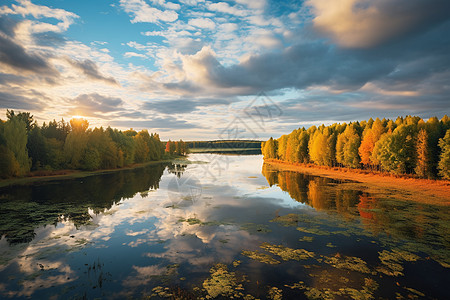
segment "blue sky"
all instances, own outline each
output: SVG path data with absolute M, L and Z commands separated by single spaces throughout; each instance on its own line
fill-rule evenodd
M 241 124 L 234 138 L 278 136 L 298 127 L 368 119 L 413 114 L 425 118 L 450 114 L 450 36 L 450 4 L 444 0 L 335 0 L 281 1 L 259 0 L 212 1 L 118 0 L 74 1 L 0 0 L 0 110 L 30 111 L 40 123 L 48 120 L 81 116 L 87 118 L 92 126 L 110 126 L 122 129 L 135 128 L 159 132 L 163 138 L 180 139 L 218 139 L 231 124 Z M 272 109 L 261 115 L 261 106 L 268 104 Z

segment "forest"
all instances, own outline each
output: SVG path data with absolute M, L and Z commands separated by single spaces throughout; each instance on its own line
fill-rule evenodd
M 421 117 L 414 116 L 398 117 L 395 121 L 387 119 L 380 119 L 339 124 L 315 126 L 308 128 L 300 128 L 277 139 L 271 138 L 261 144 L 262 152 L 264 159 L 273 159 L 292 163 L 313 164 L 322 166 L 354 168 L 385 172 L 396 174 L 413 174 L 418 177 L 434 179 L 439 178 L 450 179 L 450 118 L 445 115 L 440 121 L 436 116 L 424 121 Z
M 160 160 L 183 155 L 188 152 L 187 144 L 181 140 L 174 142 L 170 140 L 164 144 L 157 133 L 150 133 L 146 130 L 136 131 L 132 129 L 124 131 L 104 127 L 90 129 L 88 120 L 75 118 L 66 123 L 63 119 L 58 122 L 54 120 L 39 126 L 29 112 L 22 112 L 16 113 L 12 110 L 6 110 L 7 121 L 0 120 L 0 178 L 20 177 L 29 175 L 30 171 L 50 171 L 67 169 L 76 170 L 95 170 L 120 168 L 134 164 Z

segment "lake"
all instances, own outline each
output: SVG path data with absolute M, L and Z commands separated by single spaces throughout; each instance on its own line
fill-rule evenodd
M 231 298 L 254 299 L 320 299 L 427 298 L 450 299 L 450 208 L 399 201 L 394 196 L 384 199 L 353 188 L 352 182 L 312 176 L 290 171 L 280 171 L 263 164 L 262 155 L 225 155 L 198 153 L 189 155 L 189 161 L 183 160 L 77 179 L 50 181 L 0 189 L 0 298 L 71 299 L 118 298 L 190 299 Z

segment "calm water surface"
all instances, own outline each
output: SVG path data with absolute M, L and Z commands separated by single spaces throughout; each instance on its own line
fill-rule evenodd
M 0 189 L 0 298 L 67 299 L 122 298 L 175 298 L 314 299 L 337 299 L 411 298 L 450 299 L 450 210 L 443 207 L 397 201 L 394 194 L 390 199 L 382 199 L 358 189 L 353 182 L 332 180 L 289 171 L 277 171 L 264 164 L 261 155 L 226 156 L 213 154 L 191 154 L 188 161 L 164 164 L 73 180 L 54 181 Z

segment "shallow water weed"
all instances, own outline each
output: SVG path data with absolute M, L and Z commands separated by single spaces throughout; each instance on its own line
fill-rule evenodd
M 272 230 L 269 229 L 267 225 L 251 223 L 246 223 L 241 225 L 240 229 L 246 231 L 251 234 L 257 234 L 262 233 L 262 234 L 266 233 L 270 233 Z
M 305 236 L 301 238 L 298 240 L 301 242 L 312 242 L 314 239 L 314 237 L 309 236 Z
M 378 271 L 385 274 L 389 276 L 400 276 L 404 275 L 402 271 L 404 268 L 401 263 L 405 261 L 412 262 L 417 261 L 420 257 L 412 253 L 403 250 L 393 249 L 391 251 L 385 250 L 379 253 L 379 258 L 382 264 L 383 265 L 377 268 Z
M 248 257 L 254 260 L 256 260 L 262 263 L 274 265 L 275 264 L 279 264 L 280 262 L 269 255 L 264 253 L 262 253 L 256 250 L 256 251 L 245 250 L 241 252 L 242 254 L 243 255 Z
M 243 297 L 244 295 L 242 292 L 244 289 L 241 283 L 237 278 L 234 272 L 229 272 L 227 266 L 219 263 L 210 269 L 210 278 L 206 279 L 203 283 L 204 288 L 208 294 L 206 298 L 214 298 L 219 296 L 230 298 L 239 297 Z
M 298 231 L 310 234 L 326 236 L 329 235 L 331 235 L 331 233 L 330 231 L 326 231 L 322 230 L 317 227 L 311 227 L 307 228 L 301 227 L 297 227 L 297 229 Z
M 151 297 L 155 297 L 168 298 L 173 297 L 173 293 L 171 293 L 169 288 L 167 287 L 158 286 L 154 288 L 153 287 Z
M 282 294 L 282 290 L 276 287 L 271 287 L 268 292 L 268 298 L 274 300 L 281 300 L 283 298 Z
M 337 255 L 333 257 L 326 257 L 324 258 L 324 262 L 336 268 L 343 269 L 360 272 L 363 273 L 371 273 L 370 269 L 367 266 L 366 262 L 360 258 L 356 257 L 349 256 L 345 257 L 341 257 L 340 255 Z
M 280 257 L 284 260 L 286 261 L 291 260 L 303 260 L 307 259 L 312 258 L 316 255 L 314 254 L 316 253 L 308 251 L 304 249 L 294 249 L 282 246 L 283 245 L 272 245 L 268 243 L 264 243 L 259 247 L 271 253 Z
M 364 282 L 361 287 L 361 283 L 359 284 L 360 288 L 349 287 L 348 284 L 349 279 L 347 278 L 344 280 L 341 278 L 340 282 L 333 282 L 335 287 L 331 288 L 329 287 L 308 286 L 302 281 L 295 283 L 291 285 L 286 285 L 284 286 L 293 289 L 305 290 L 304 291 L 305 296 L 309 299 L 334 299 L 343 297 L 349 299 L 361 300 L 372 299 L 376 298 L 373 295 L 379 286 L 377 282 L 370 278 L 364 278 Z M 322 278 L 327 277 L 327 280 L 321 280 L 322 285 L 330 286 L 330 282 L 335 277 L 330 274 L 326 273 L 318 276 Z
M 282 216 L 278 216 L 270 221 L 270 222 L 274 222 L 278 223 L 283 226 L 288 227 L 293 226 L 297 226 L 300 219 L 298 214 L 289 214 Z

